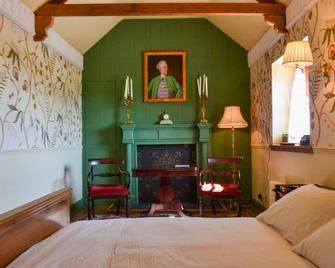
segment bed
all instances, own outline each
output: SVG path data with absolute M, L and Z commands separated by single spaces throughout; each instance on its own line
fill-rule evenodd
M 306 260 L 292 252 L 287 241 L 270 227 L 253 218 L 209 219 L 199 218 L 142 218 L 138 219 L 123 219 L 77 222 L 69 225 L 27 251 L 8 267 L 111 267 L 115 268 L 136 267 L 156 268 L 161 267 L 266 267 L 293 267 L 298 268 L 315 267 Z
M 68 208 L 69 192 L 64 190 L 53 195 L 49 204 L 44 206 L 34 213 L 26 213 L 24 218 L 18 218 L 13 222 L 7 222 L 7 234 L 11 231 L 12 245 L 20 245 L 13 255 L 13 248 L 3 247 L 4 243 L 2 236 L 4 230 L 0 228 L 0 241 L 3 248 L 0 253 L 1 266 L 10 265 L 7 267 L 111 267 L 115 268 L 136 267 L 150 268 L 169 267 L 270 267 L 274 268 L 279 267 L 316 267 L 312 263 L 292 252 L 290 243 L 271 227 L 254 218 L 137 218 L 90 221 L 80 221 L 68 225 L 68 214 L 64 215 L 64 209 Z M 54 218 L 57 224 L 51 224 L 55 232 L 50 236 L 50 228 L 44 235 L 39 227 L 39 239 L 34 239 L 34 231 L 29 230 L 29 221 L 37 218 L 42 221 L 48 220 L 48 227 Z M 23 246 L 17 232 L 12 232 L 19 224 L 29 243 Z M 3 217 L 0 221 L 0 227 L 3 222 Z

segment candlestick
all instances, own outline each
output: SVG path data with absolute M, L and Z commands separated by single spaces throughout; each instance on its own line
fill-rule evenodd
M 124 104 L 126 108 L 126 114 L 127 118 L 124 123 L 126 125 L 130 125 L 134 124 L 133 120 L 131 118 L 132 112 L 132 108 L 133 100 L 131 96 L 129 95 L 125 98 L 124 99 Z
M 201 112 L 202 116 L 200 122 L 202 124 L 207 124 L 208 122 L 208 120 L 206 118 L 206 106 L 208 99 L 208 79 L 206 75 L 204 73 L 202 77 L 200 76 L 198 80 L 197 79 L 198 84 L 199 102 L 201 106 Z
M 125 86 L 124 100 L 124 104 L 126 108 L 126 114 L 127 118 L 124 123 L 124 124 L 129 125 L 135 124 L 131 118 L 132 114 L 133 95 L 133 90 L 132 79 L 127 76 Z

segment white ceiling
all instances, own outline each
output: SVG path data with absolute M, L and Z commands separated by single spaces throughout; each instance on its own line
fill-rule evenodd
M 88 50 L 116 25 L 122 20 L 129 17 L 57 17 L 55 20 L 55 24 L 53 27 L 59 34 L 81 53 L 83 54 Z M 250 50 L 253 46 L 261 37 L 265 33 L 269 27 L 264 21 L 263 16 L 237 16 L 213 16 L 201 17 L 207 19 L 239 44 L 247 50 Z M 254 0 L 167 0 L 95 0 L 68 0 L 67 3 L 114 3 L 155 2 L 217 2 L 254 3 L 258 1 Z M 34 12 L 40 5 L 44 4 L 48 0 L 20 0 L 25 4 Z M 279 0 L 278 2 L 288 5 L 292 0 Z M 144 19 L 149 17 L 140 17 Z

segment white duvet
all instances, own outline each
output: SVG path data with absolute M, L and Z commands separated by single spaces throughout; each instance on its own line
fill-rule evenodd
M 62 229 L 34 246 L 24 253 L 8 266 L 12 267 L 49 267 L 92 267 L 96 268 L 103 267 L 113 267 L 117 268 L 134 267 L 144 268 L 175 267 L 204 267 L 208 268 L 221 267 L 290 268 L 315 267 L 309 262 L 291 251 L 290 244 L 279 234 L 275 230 L 254 218 L 140 218 L 136 219 L 120 219 L 76 222 Z

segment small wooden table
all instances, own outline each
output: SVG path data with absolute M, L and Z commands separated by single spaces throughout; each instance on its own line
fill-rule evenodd
M 180 200 L 175 200 L 175 193 L 171 185 L 170 181 L 170 177 L 198 177 L 198 167 L 184 167 L 182 168 L 141 168 L 133 169 L 133 177 L 160 177 L 160 186 L 156 193 L 157 198 L 159 199 L 159 203 L 152 203 L 147 213 L 148 216 L 152 216 L 156 211 L 161 210 L 175 210 L 179 216 L 186 216 L 183 211 L 184 209 Z

